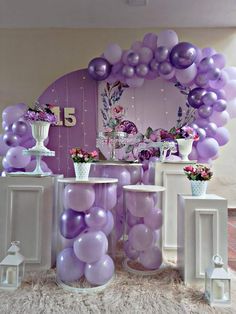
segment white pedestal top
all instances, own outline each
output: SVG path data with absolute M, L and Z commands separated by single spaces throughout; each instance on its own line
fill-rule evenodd
M 207 194 L 203 196 L 194 196 L 190 195 L 178 194 L 182 197 L 187 200 L 196 200 L 200 199 L 207 200 L 223 200 L 225 199 L 217 195 L 213 194 Z
M 103 160 L 105 161 L 101 161 L 93 163 L 92 163 L 93 165 L 106 166 L 106 165 L 109 166 L 137 166 L 141 167 L 142 165 L 142 163 L 129 162 L 121 161 L 115 161 Z
M 123 189 L 127 191 L 140 192 L 162 192 L 166 190 L 166 188 L 161 186 L 151 185 L 127 185 L 123 186 Z
M 76 178 L 72 177 L 74 178 L 63 178 L 58 180 L 58 182 L 74 184 L 102 184 L 117 183 L 118 181 L 118 179 L 114 178 L 101 178 L 91 177 L 87 179 L 89 180 L 76 180 Z

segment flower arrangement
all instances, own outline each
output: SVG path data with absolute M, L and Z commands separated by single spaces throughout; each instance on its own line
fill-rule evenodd
M 57 123 L 57 118 L 55 114 L 53 113 L 52 109 L 54 106 L 55 105 L 47 104 L 43 105 L 36 102 L 33 108 L 30 107 L 24 115 L 25 120 L 30 121 L 28 122 L 42 121 L 47 122 L 53 125 Z
M 194 166 L 190 165 L 183 168 L 184 172 L 189 180 L 198 181 L 207 181 L 211 179 L 213 175 L 213 173 L 210 168 L 201 164 L 198 164 Z
M 186 125 L 179 128 L 174 127 L 170 129 L 169 133 L 172 134 L 173 138 L 176 139 L 193 139 L 194 141 L 198 141 L 199 139 L 199 137 L 196 131 L 191 127 L 187 125 Z
M 76 148 L 78 147 L 70 149 L 69 153 L 74 163 L 87 163 L 92 162 L 96 159 L 98 155 L 97 151 L 87 152 L 80 148 Z

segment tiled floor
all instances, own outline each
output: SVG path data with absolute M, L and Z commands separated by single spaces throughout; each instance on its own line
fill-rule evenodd
M 232 269 L 236 270 L 236 209 L 234 210 L 229 210 L 228 223 L 228 251 L 229 265 Z

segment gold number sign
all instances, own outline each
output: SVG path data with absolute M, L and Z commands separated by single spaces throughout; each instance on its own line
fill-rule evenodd
M 72 127 L 75 126 L 77 121 L 75 115 L 75 108 L 71 107 L 67 107 L 63 108 L 64 116 L 63 122 L 61 119 L 61 108 L 58 106 L 56 106 L 52 108 L 52 110 L 57 117 L 58 121 L 56 125 L 58 126 L 62 126 L 63 125 L 68 127 Z

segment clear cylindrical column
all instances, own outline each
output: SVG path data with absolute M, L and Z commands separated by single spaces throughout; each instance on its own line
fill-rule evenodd
M 98 286 L 103 287 L 112 279 L 115 269 L 113 258 L 115 255 L 115 245 L 112 241 L 112 235 L 114 224 L 114 211 L 117 201 L 117 179 L 94 178 L 90 178 L 86 181 L 78 181 L 73 178 L 59 179 L 59 192 L 60 198 L 57 218 L 58 222 L 58 235 L 56 272 L 57 276 L 57 281 L 64 289 L 80 292 L 87 290 L 96 290 Z
M 163 218 L 162 211 L 158 206 L 158 194 L 166 189 L 164 187 L 152 185 L 128 185 L 123 187 L 125 195 L 125 203 L 126 219 L 124 235 L 124 244 L 123 248 L 124 254 L 124 261 L 123 263 L 126 270 L 134 273 L 147 274 L 151 274 L 162 266 L 162 249 L 161 230 Z

